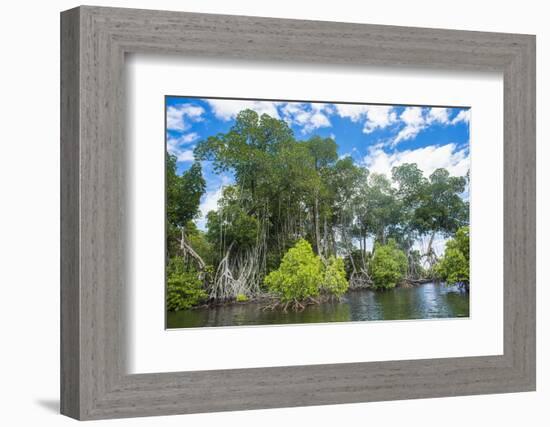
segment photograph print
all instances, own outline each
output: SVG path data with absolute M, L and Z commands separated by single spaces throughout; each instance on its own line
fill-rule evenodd
M 470 107 L 433 106 L 165 96 L 165 235 L 166 245 L 165 264 L 166 328 L 185 328 L 453 318 L 469 318 L 470 276 L 470 227 Z

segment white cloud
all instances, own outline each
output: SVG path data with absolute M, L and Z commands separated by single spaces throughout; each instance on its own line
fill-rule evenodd
M 280 102 L 262 101 L 240 100 L 229 100 L 209 99 L 207 101 L 211 107 L 214 114 L 217 118 L 226 121 L 234 119 L 240 111 L 247 109 L 250 109 L 254 111 L 259 115 L 266 114 L 274 118 L 280 118 L 277 108 L 277 106 L 281 104 Z
M 208 212 L 217 210 L 218 204 L 218 200 L 222 197 L 223 193 L 223 187 L 220 187 L 212 191 L 206 193 L 203 198 L 200 205 L 200 216 L 199 220 L 205 221 Z
M 202 120 L 202 114 L 204 114 L 204 109 L 200 106 L 188 103 L 186 104 L 181 104 L 168 106 L 166 113 L 166 124 L 168 130 L 177 131 L 184 131 L 188 129 L 190 125 L 189 125 L 188 121 L 198 121 Z
M 227 175 L 222 175 L 220 185 L 211 189 L 204 194 L 201 200 L 200 206 L 199 208 L 200 212 L 200 216 L 196 222 L 199 229 L 206 230 L 206 217 L 209 212 L 217 210 L 218 206 L 218 202 L 221 198 L 223 194 L 223 188 L 231 183 L 231 179 Z
M 179 147 L 171 145 L 168 142 L 167 147 L 167 151 L 171 154 L 175 156 L 176 156 L 177 162 L 192 162 L 196 159 L 194 157 L 193 150 L 191 149 L 183 149 Z
M 193 150 L 185 150 L 183 151 L 182 151 L 177 154 L 177 158 L 178 162 L 192 162 L 195 160 L 193 152 Z
M 181 144 L 187 144 L 196 141 L 198 138 L 199 140 L 199 135 L 195 132 L 191 132 L 189 133 L 184 135 L 179 138 L 180 145 Z
M 400 120 L 405 124 L 405 127 L 399 131 L 393 142 L 394 145 L 402 141 L 410 139 L 415 137 L 422 130 L 426 127 L 426 122 L 423 116 L 423 112 L 421 107 L 406 107 L 400 116 Z
M 456 124 L 460 122 L 462 122 L 469 123 L 471 114 L 470 110 L 466 110 L 462 110 L 452 119 L 451 124 Z
M 169 147 L 181 147 L 181 146 L 189 144 L 195 141 L 201 137 L 195 132 L 191 132 L 189 133 L 183 134 L 178 137 L 172 138 L 174 137 L 169 137 L 167 141 L 168 148 Z
M 346 104 L 336 104 L 337 113 L 340 117 L 349 118 L 352 122 L 357 122 L 364 117 L 367 113 L 370 106 L 366 105 Z
M 397 114 L 394 112 L 392 107 L 380 106 L 371 106 L 367 113 L 367 119 L 365 122 L 363 130 L 364 133 L 370 133 L 379 128 L 381 129 L 385 128 L 389 126 L 397 121 Z
M 281 109 L 284 120 L 290 125 L 296 125 L 301 127 L 301 133 L 309 133 L 319 128 L 326 127 L 330 127 L 331 123 L 328 117 L 333 111 L 332 106 L 328 104 L 316 103 L 288 103 Z
M 337 113 L 340 117 L 347 118 L 354 122 L 364 120 L 363 132 L 367 134 L 372 132 L 377 129 L 383 129 L 397 122 L 397 115 L 392 106 L 370 105 L 338 104 L 336 104 Z
M 226 121 L 234 119 L 238 113 L 246 109 L 251 109 L 260 115 L 265 114 L 277 119 L 283 119 L 290 125 L 300 126 L 303 133 L 308 133 L 319 128 L 332 126 L 328 117 L 333 111 L 332 106 L 328 104 L 314 103 L 291 103 L 267 101 L 237 100 L 208 100 L 209 103 L 216 118 Z
M 460 116 L 466 110 L 462 110 L 452 121 L 449 117 L 449 109 L 442 107 L 425 108 L 419 107 L 407 107 L 402 113 L 399 118 L 405 125 L 399 132 L 391 144 L 395 145 L 403 141 L 414 138 L 422 131 L 428 127 L 434 124 L 449 125 L 453 125 L 460 121 L 465 119 L 464 115 Z
M 194 161 L 193 148 L 195 147 L 186 147 L 186 146 L 199 138 L 199 134 L 193 132 L 186 134 L 182 135 L 176 138 L 167 138 L 167 151 L 171 154 L 176 156 L 178 162 L 190 162 Z
M 390 177 L 392 168 L 405 163 L 416 163 L 427 178 L 434 170 L 441 168 L 446 168 L 452 176 L 465 176 L 470 166 L 470 163 L 467 149 L 457 150 L 457 144 L 451 143 L 442 146 L 428 146 L 412 150 L 399 151 L 392 153 L 388 153 L 378 146 L 370 150 L 368 155 L 363 160 L 363 162 L 370 172 L 381 173 Z
M 447 108 L 434 107 L 429 109 L 426 118 L 426 122 L 429 124 L 434 123 L 449 124 L 449 109 Z

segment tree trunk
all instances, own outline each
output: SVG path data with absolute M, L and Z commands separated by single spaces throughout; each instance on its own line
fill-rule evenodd
M 321 256 L 322 256 L 321 250 L 320 237 L 319 213 L 319 207 L 318 192 L 316 191 L 314 203 L 314 226 L 315 230 L 316 246 L 317 254 Z
M 430 237 L 427 250 L 425 255 L 430 269 L 434 266 L 436 260 L 437 260 L 433 250 L 433 242 L 435 237 L 436 231 L 433 231 Z
M 336 237 L 334 227 L 332 227 L 331 230 L 331 234 L 333 249 L 334 255 L 336 258 L 337 254 L 337 250 Z
M 429 256 L 431 255 L 432 249 L 433 241 L 435 237 L 436 231 L 433 231 L 430 237 L 426 254 Z
M 323 248 L 322 252 L 323 252 L 325 257 L 328 257 L 328 253 L 329 247 L 328 237 L 327 222 L 326 215 L 324 215 L 323 222 L 323 242 L 322 244 Z
M 184 227 L 181 228 L 181 232 L 180 249 L 181 249 L 183 254 L 185 255 L 189 255 L 193 258 L 194 258 L 198 265 L 200 271 L 204 270 L 206 266 L 206 264 L 203 260 L 198 253 L 196 253 L 192 247 L 185 241 L 185 231 Z

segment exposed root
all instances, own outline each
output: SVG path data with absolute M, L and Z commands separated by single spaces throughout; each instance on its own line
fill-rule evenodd
M 184 258 L 188 257 L 188 256 L 192 258 L 196 263 L 198 267 L 199 271 L 203 272 L 205 270 L 206 264 L 197 252 L 186 242 L 185 237 L 185 230 L 182 226 L 181 230 L 180 249 Z
M 260 280 L 261 256 L 262 252 L 257 248 L 250 250 L 243 254 L 232 254 L 233 243 L 228 248 L 224 257 L 219 264 L 213 281 L 209 290 L 209 297 L 214 300 L 223 301 L 234 299 L 239 295 L 243 295 L 248 297 L 252 297 L 260 293 L 260 289 L 259 284 Z
M 261 311 L 274 311 L 279 309 L 286 313 L 290 310 L 298 312 L 303 310 L 309 305 L 319 304 L 322 302 L 320 299 L 316 299 L 312 297 L 309 297 L 304 300 L 298 300 L 294 299 L 289 301 L 283 302 L 279 300 L 276 300 L 270 304 L 261 307 Z
M 349 285 L 349 289 L 355 290 L 360 289 L 365 289 L 371 287 L 372 281 L 366 269 L 361 268 L 360 271 L 353 271 L 350 276 Z

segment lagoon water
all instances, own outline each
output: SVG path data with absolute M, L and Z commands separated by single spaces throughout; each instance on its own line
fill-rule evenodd
M 262 310 L 263 303 L 232 304 L 208 308 L 207 307 L 168 313 L 167 322 L 168 328 L 180 328 L 251 325 L 318 323 L 381 320 L 396 320 L 469 317 L 469 293 L 462 290 L 457 287 L 434 283 L 428 283 L 410 288 L 396 288 L 384 291 L 361 290 L 351 291 L 342 297 L 340 301 L 307 306 L 303 311 Z

